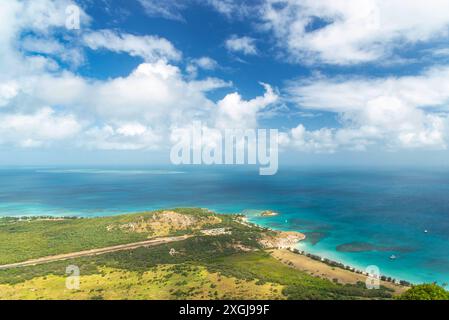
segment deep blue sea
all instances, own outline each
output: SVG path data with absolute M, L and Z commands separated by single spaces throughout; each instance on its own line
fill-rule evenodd
M 314 253 L 364 269 L 369 265 L 378 265 L 382 274 L 418 283 L 436 281 L 440 283 L 449 282 L 449 169 L 362 169 L 322 168 L 284 169 L 274 176 L 259 176 L 257 170 L 237 169 L 172 168 L 168 169 L 128 168 L 4 168 L 0 169 L 0 216 L 21 216 L 42 215 L 95 217 L 162 208 L 187 207 L 204 207 L 223 213 L 247 213 L 252 221 L 276 229 L 306 232 L 308 240 L 298 246 L 309 252 Z M 273 210 L 279 212 L 280 216 L 263 218 L 258 216 L 259 210 Z

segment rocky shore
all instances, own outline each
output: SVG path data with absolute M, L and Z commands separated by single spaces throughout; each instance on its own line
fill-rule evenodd
M 259 242 L 266 248 L 275 249 L 285 249 L 296 255 L 305 257 L 312 261 L 314 261 L 319 264 L 330 267 L 334 269 L 337 268 L 356 275 L 364 277 L 369 276 L 366 272 L 333 260 L 303 251 L 298 250 L 296 246 L 299 242 L 306 239 L 306 235 L 299 232 L 285 231 L 278 231 L 255 224 L 249 221 L 247 217 L 243 215 L 244 216 L 240 216 L 240 221 L 246 225 L 251 225 L 265 229 L 275 234 L 266 237 Z M 400 280 L 384 275 L 379 275 L 379 280 L 385 284 L 389 284 L 394 287 L 409 288 L 412 284 L 409 282 L 404 280 Z M 262 213 L 261 216 L 267 217 L 279 215 L 279 214 L 268 210 Z M 318 264 L 314 264 L 315 269 Z M 266 215 L 262 214 L 266 213 Z
M 301 241 L 305 240 L 306 236 L 303 234 L 298 232 L 294 232 L 272 231 L 276 234 L 272 235 L 269 235 L 259 241 L 265 248 L 291 249 L 294 249 L 297 244 Z

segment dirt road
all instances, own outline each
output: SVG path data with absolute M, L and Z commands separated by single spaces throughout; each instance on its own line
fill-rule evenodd
M 119 251 L 130 250 L 142 247 L 149 247 L 163 244 L 185 240 L 191 237 L 193 237 L 189 235 L 183 236 L 161 238 L 158 238 L 139 242 L 120 245 L 114 246 L 71 253 L 58 255 L 39 258 L 22 262 L 5 265 L 0 265 L 0 270 L 14 268 L 37 265 L 42 264 L 76 258 L 82 257 L 99 255 L 107 253 L 115 252 Z

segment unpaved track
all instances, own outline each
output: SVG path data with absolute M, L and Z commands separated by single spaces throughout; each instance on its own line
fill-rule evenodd
M 160 238 L 138 242 L 102 248 L 83 251 L 40 258 L 17 263 L 9 264 L 0 266 L 0 270 L 29 266 L 44 264 L 52 262 L 82 257 L 100 255 L 102 254 L 120 251 L 130 250 L 142 247 L 150 247 L 154 246 L 173 242 L 182 241 L 192 237 L 191 235 L 185 235 L 183 236 Z

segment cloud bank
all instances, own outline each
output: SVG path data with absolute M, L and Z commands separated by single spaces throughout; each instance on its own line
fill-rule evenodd
M 252 55 L 254 59 L 261 58 L 264 44 L 273 45 L 273 59 L 283 59 L 294 68 L 299 64 L 312 70 L 331 65 L 337 71 L 288 80 L 282 89 L 261 82 L 264 92 L 257 97 L 246 97 L 234 87 L 232 81 L 209 75 L 221 69 L 222 63 L 204 53 L 196 57 L 188 57 L 168 39 L 152 34 L 139 35 L 115 29 L 93 29 L 88 13 L 81 10 L 82 29 L 77 32 L 65 29 L 66 7 L 76 2 L 67 0 L 0 0 L 0 145 L 21 148 L 50 148 L 54 146 L 66 146 L 97 150 L 158 150 L 167 148 L 167 143 L 175 130 L 188 128 L 199 119 L 207 129 L 244 128 L 258 128 L 262 117 L 286 105 L 298 114 L 331 113 L 337 120 L 337 125 L 311 128 L 303 122 L 304 117 L 293 118 L 294 126 L 272 122 L 275 127 L 282 126 L 281 141 L 285 148 L 307 152 L 332 153 L 341 150 L 365 150 L 376 147 L 392 150 L 414 149 L 425 150 L 446 150 L 448 145 L 449 65 L 435 63 L 422 70 L 413 70 L 406 75 L 393 75 L 387 71 L 377 76 L 357 75 L 351 68 L 369 65 L 375 66 L 403 59 L 402 52 L 411 47 L 426 45 L 432 49 L 426 54 L 434 56 L 445 56 L 447 48 L 439 46 L 433 50 L 436 41 L 447 40 L 449 36 L 449 3 L 442 0 L 285 0 L 259 0 L 253 8 L 258 14 L 251 17 L 252 37 L 230 34 L 220 40 L 220 46 L 237 55 Z M 140 62 L 127 74 L 106 79 L 98 79 L 81 75 L 79 67 L 89 63 L 87 53 L 100 52 L 132 56 Z M 139 0 L 150 16 L 158 16 L 185 23 L 181 13 L 194 1 L 159 1 Z M 246 14 L 239 2 L 208 0 L 206 6 L 232 20 L 237 11 Z M 218 97 L 210 98 L 217 89 L 227 90 Z

